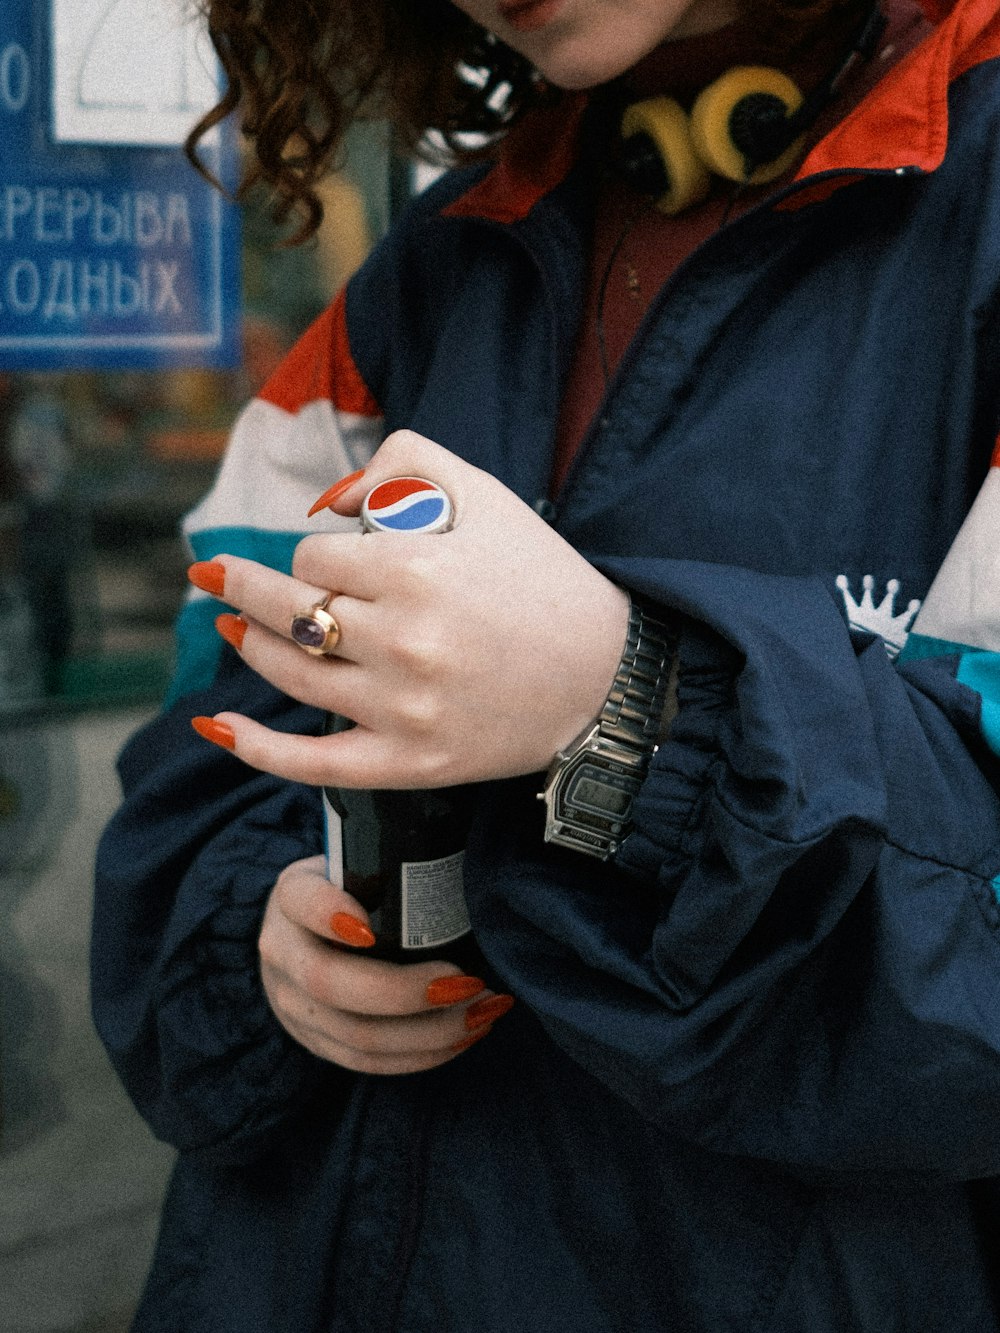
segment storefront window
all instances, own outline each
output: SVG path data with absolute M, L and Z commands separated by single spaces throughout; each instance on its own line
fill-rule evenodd
M 394 175 L 377 126 L 355 134 L 344 169 L 323 184 L 326 218 L 317 238 L 299 249 L 284 247 L 262 197 L 249 200 L 227 235 L 240 239 L 226 292 L 212 287 L 227 257 L 202 253 L 197 227 L 219 207 L 174 144 L 139 142 L 149 132 L 121 111 L 102 120 L 100 88 L 121 74 L 107 101 L 140 95 L 146 84 L 115 53 L 113 25 L 142 14 L 159 24 L 163 0 L 5 0 L 0 9 L 0 583 L 0 1328 L 10 1333 L 125 1333 L 149 1257 L 172 1152 L 152 1139 L 115 1079 L 90 1025 L 87 992 L 91 875 L 96 841 L 119 798 L 113 760 L 128 736 L 158 708 L 172 671 L 174 619 L 188 584 L 178 521 L 210 485 L 235 416 L 362 259 L 387 222 Z M 85 43 L 62 132 L 55 99 L 60 14 L 76 44 Z M 208 294 L 215 342 L 186 318 L 201 283 Z M 171 61 L 188 61 L 190 49 L 155 27 Z M 166 118 L 166 95 L 153 108 L 156 134 Z M 137 141 L 104 143 L 101 134 L 133 134 Z
M 232 369 L 53 370 L 16 372 L 4 369 L 0 350 L 0 708 L 77 707 L 160 699 L 171 670 L 171 627 L 185 584 L 186 556 L 177 537 L 179 518 L 209 486 L 235 415 L 362 259 L 385 223 L 389 191 L 387 158 L 376 130 L 357 135 L 348 170 L 327 180 L 322 189 L 327 216 L 318 238 L 301 248 L 286 248 L 270 219 L 262 196 L 241 210 L 243 295 L 238 364 Z

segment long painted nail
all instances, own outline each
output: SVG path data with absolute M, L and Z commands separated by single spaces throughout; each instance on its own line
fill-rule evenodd
M 248 627 L 247 622 L 240 617 L 229 613 L 223 613 L 216 617 L 214 624 L 217 631 L 223 639 L 231 645 L 237 652 L 241 651 L 244 637 Z
M 461 1052 L 469 1048 L 489 1034 L 492 1029 L 492 1024 L 488 1024 L 468 1037 L 454 1044 L 450 1049 L 455 1052 Z
M 345 477 L 333 485 L 319 497 L 308 511 L 308 517 L 312 517 L 321 510 L 328 507 L 341 495 L 364 476 L 364 468 Z
M 329 926 L 334 935 L 343 942 L 354 947 L 364 948 L 373 946 L 376 941 L 375 935 L 364 922 L 348 913 L 344 912 L 337 912 L 329 919 Z
M 513 996 L 505 994 L 488 997 L 473 1004 L 466 1010 L 465 1023 L 467 1029 L 472 1030 L 487 1022 L 492 1023 L 509 1011 L 515 1002 Z
M 228 750 L 235 750 L 235 734 L 232 728 L 226 724 L 220 723 L 210 717 L 198 716 L 191 719 L 191 724 L 196 732 L 204 738 Z
M 199 561 L 189 566 L 187 573 L 188 580 L 201 590 L 216 596 L 222 596 L 224 592 L 225 578 L 225 566 L 217 561 Z
M 485 984 L 480 978 L 462 975 L 451 975 L 433 980 L 428 986 L 426 992 L 427 1003 L 431 1005 L 447 1006 L 473 997 L 485 989 Z

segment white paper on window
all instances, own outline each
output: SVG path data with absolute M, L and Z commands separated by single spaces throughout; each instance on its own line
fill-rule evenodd
M 193 13 L 190 0 L 51 0 L 52 44 L 53 136 L 56 142 L 151 146 L 181 144 L 197 119 L 218 99 L 218 65 L 202 23 Z

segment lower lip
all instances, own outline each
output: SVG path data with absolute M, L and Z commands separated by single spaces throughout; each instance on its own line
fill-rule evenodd
M 501 10 L 501 17 L 507 26 L 519 32 L 534 31 L 546 26 L 553 20 L 563 4 L 564 0 L 530 0 L 530 2 L 508 10 Z

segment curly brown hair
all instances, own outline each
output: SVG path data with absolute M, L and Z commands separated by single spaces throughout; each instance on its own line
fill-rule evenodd
M 546 87 L 529 63 L 470 20 L 447 0 L 198 0 L 228 83 L 223 98 L 192 130 L 185 147 L 196 167 L 208 176 L 197 156 L 197 144 L 206 131 L 235 112 L 253 153 L 236 196 L 241 200 L 262 181 L 274 191 L 273 216 L 280 223 L 297 213 L 299 224 L 292 243 L 312 236 L 322 220 L 322 207 L 313 187 L 335 164 L 349 126 L 357 120 L 383 120 L 391 127 L 398 150 L 428 157 L 427 131 L 434 131 L 443 151 L 457 159 L 486 154 L 529 107 L 560 94 Z M 744 0 L 778 61 L 807 43 L 818 30 L 845 29 L 872 0 Z

